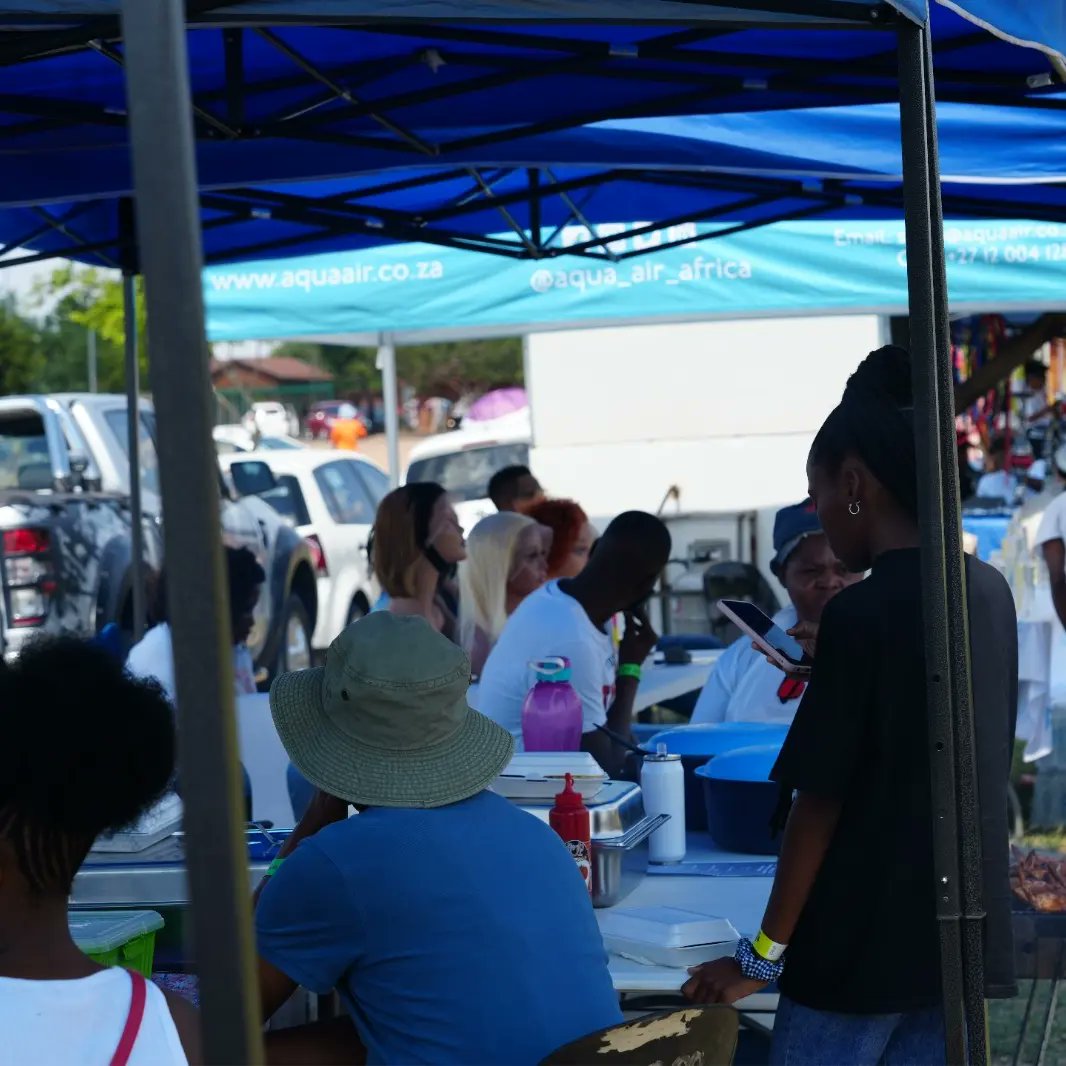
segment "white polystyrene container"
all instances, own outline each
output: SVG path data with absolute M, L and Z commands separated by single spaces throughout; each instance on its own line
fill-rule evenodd
M 592 755 L 586 752 L 535 752 L 516 754 L 491 786 L 492 790 L 508 798 L 523 800 L 551 800 L 565 788 L 565 776 L 568 772 L 574 776 L 574 787 L 586 801 L 595 798 L 608 778 Z
M 734 953 L 740 935 L 727 919 L 678 908 L 665 907 L 615 908 L 601 917 L 600 924 L 605 946 L 609 952 L 646 964 L 682 969 Z

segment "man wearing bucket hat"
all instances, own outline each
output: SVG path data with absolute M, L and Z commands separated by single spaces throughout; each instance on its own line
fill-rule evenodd
M 778 510 L 775 520 L 773 538 L 775 554 L 769 566 L 788 594 L 790 603 L 774 617 L 775 624 L 785 630 L 817 625 L 826 604 L 843 588 L 861 578 L 848 572 L 834 555 L 822 530 L 813 504 L 810 500 Z M 691 719 L 693 724 L 727 721 L 764 721 L 791 722 L 805 687 L 803 679 L 787 677 L 752 646 L 749 638 L 741 637 L 720 657 L 698 700 Z
M 275 1010 L 298 984 L 320 993 L 339 991 L 372 1063 L 536 1063 L 558 1046 L 621 1020 L 588 890 L 566 847 L 544 823 L 487 789 L 512 758 L 511 734 L 467 706 L 470 665 L 465 654 L 420 618 L 379 612 L 347 628 L 330 647 L 324 668 L 280 676 L 270 692 L 276 728 L 294 765 L 322 792 L 358 807 L 359 814 L 324 827 L 297 847 L 274 871 L 256 907 L 256 925 L 265 1013 Z

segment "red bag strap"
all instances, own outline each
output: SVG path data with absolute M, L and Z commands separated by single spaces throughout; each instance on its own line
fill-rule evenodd
M 111 1066 L 126 1066 L 140 1031 L 145 1009 L 147 992 L 145 978 L 137 971 L 128 971 L 132 984 L 132 993 L 130 1005 L 123 1031 L 111 1061 Z

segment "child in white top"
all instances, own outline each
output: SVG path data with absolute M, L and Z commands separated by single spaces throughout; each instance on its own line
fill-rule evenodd
M 199 1059 L 195 1010 L 182 999 L 169 1000 L 157 987 L 124 970 L 102 967 L 80 951 L 69 934 L 67 905 L 73 879 L 97 835 L 130 824 L 165 791 L 173 775 L 175 742 L 171 709 L 156 687 L 132 680 L 107 651 L 70 638 L 30 645 L 14 665 L 0 670 L 0 857 L 0 1064 L 107 1066 L 181 1066 Z
M 235 697 L 257 692 L 254 664 L 246 643 L 255 622 L 254 614 L 267 576 L 249 549 L 227 547 L 225 551 L 229 590 L 234 661 Z M 176 705 L 176 690 L 173 657 L 173 641 L 166 602 L 165 576 L 160 575 L 151 614 L 155 624 L 129 652 L 126 665 L 132 676 L 153 679 L 161 686 L 171 703 Z

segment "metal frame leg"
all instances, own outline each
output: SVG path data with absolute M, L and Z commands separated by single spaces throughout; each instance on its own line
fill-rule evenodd
M 392 334 L 380 334 L 377 361 L 377 368 L 382 372 L 382 383 L 390 480 L 393 488 L 399 486 L 401 477 L 399 447 L 399 427 L 397 406 L 398 398 L 395 346 Z
M 1037 1058 L 1037 1066 L 1044 1066 L 1047 1050 L 1051 1039 L 1057 1004 L 1058 992 L 1061 978 L 1063 974 L 1063 966 L 1066 959 L 1066 940 L 1059 940 L 1057 960 L 1052 976 L 1047 1009 L 1045 1015 L 1041 1041 Z
M 127 401 L 127 450 L 130 474 L 131 534 L 131 560 L 132 639 L 135 644 L 140 640 L 145 628 L 145 597 L 144 522 L 141 485 L 139 394 L 140 390 L 137 315 L 136 279 L 132 274 L 124 273 L 122 283 L 125 336 L 125 378 Z
M 1023 1050 L 1027 1030 L 1037 989 L 1037 979 L 1034 973 L 1024 1011 L 1012 1061 L 1012 1066 L 1019 1066 L 1020 1058 Z
M 967 816 L 976 811 L 969 659 L 958 494 L 954 476 L 954 417 L 947 338 L 947 302 L 931 76 L 926 31 L 904 20 L 898 28 L 900 99 L 914 403 L 928 701 L 936 899 L 941 948 L 941 967 L 947 1062 L 954 1064 L 987 1062 L 980 922 L 962 921 L 974 916 L 980 905 L 980 852 L 977 838 L 977 871 L 973 866 L 974 833 L 965 825 L 960 853 L 958 797 Z
M 158 446 L 165 507 L 165 540 L 178 701 L 179 750 L 184 799 L 195 957 L 201 981 L 204 1060 L 208 1064 L 261 1062 L 263 1055 L 255 971 L 234 702 L 233 667 L 221 541 L 217 462 L 211 437 L 212 409 L 201 283 L 202 255 L 182 0 L 122 0 L 130 136 L 135 180 L 138 232 L 152 340 L 151 374 L 158 421 Z
M 948 613 L 949 647 L 956 651 L 950 658 L 952 707 L 956 761 L 957 814 L 962 907 L 963 985 L 970 1061 L 986 1064 L 988 1056 L 987 1012 L 984 994 L 984 895 L 980 805 L 978 793 L 977 764 L 961 506 L 955 426 L 954 384 L 940 186 L 931 40 L 928 30 L 923 36 L 926 95 L 926 133 L 930 163 L 929 169 L 935 337 L 942 481 L 942 504 Z

